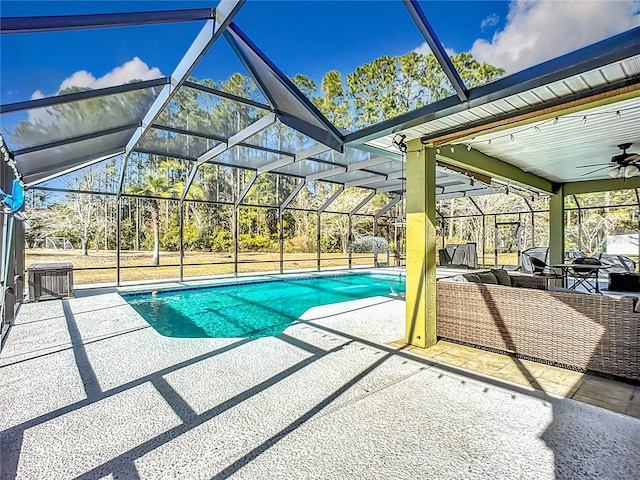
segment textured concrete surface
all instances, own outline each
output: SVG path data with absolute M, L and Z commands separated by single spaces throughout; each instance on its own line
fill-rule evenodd
M 128 478 L 167 478 L 326 479 L 452 478 L 469 479 L 636 478 L 640 461 L 640 420 L 596 406 L 442 364 L 390 345 L 404 335 L 404 302 L 382 297 L 314 308 L 278 337 L 257 339 L 175 339 L 160 336 L 114 292 L 94 296 L 24 305 L 0 355 L 0 427 L 2 431 L 1 479 Z

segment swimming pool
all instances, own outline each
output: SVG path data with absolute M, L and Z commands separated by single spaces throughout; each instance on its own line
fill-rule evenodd
M 405 277 L 400 275 L 368 274 L 347 274 L 345 275 L 316 276 L 258 281 L 148 293 L 122 294 L 123 298 L 160 334 L 168 337 L 195 338 L 211 337 L 220 338 L 238 337 L 249 338 L 278 335 L 311 307 L 371 297 L 405 292 Z

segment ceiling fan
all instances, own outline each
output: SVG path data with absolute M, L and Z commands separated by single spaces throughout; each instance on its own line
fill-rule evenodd
M 580 175 L 584 176 L 609 168 L 613 165 L 613 166 L 608 173 L 610 177 L 614 178 L 618 177 L 629 178 L 639 174 L 640 172 L 640 154 L 634 153 L 628 153 L 627 150 L 631 147 L 632 143 L 624 143 L 617 146 L 622 150 L 622 153 L 615 155 L 611 158 L 610 162 L 597 164 L 583 165 L 576 168 L 600 167 Z

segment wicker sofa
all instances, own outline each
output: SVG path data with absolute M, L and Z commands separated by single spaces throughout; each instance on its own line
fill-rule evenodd
M 523 357 L 582 370 L 594 371 L 640 381 L 640 326 L 640 314 L 634 312 L 634 298 L 546 290 L 546 279 L 521 276 L 515 283 L 535 288 L 520 287 L 492 284 L 441 280 L 437 282 L 437 334 L 439 338 L 451 340 L 516 354 Z

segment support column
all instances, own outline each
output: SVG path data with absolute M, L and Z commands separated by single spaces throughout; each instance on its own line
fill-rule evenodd
M 565 233 L 564 228 L 565 222 L 564 199 L 564 188 L 560 187 L 556 193 L 550 197 L 549 204 L 549 263 L 551 265 L 564 263 L 564 247 Z
M 180 257 L 179 266 L 179 281 L 182 282 L 184 281 L 184 257 L 185 253 L 184 248 L 184 202 L 180 200 L 179 205 L 179 259 Z
M 317 213 L 317 271 L 319 272 L 321 269 L 321 213 L 319 210 Z
M 234 260 L 234 277 L 238 277 L 238 246 L 239 224 L 239 219 L 238 208 L 239 208 L 236 204 L 234 207 L 234 212 L 233 225 L 234 231 L 233 235 L 234 241 L 234 252 L 233 256 Z
M 121 278 L 121 237 L 122 233 L 121 229 L 122 219 L 122 202 L 123 204 L 122 196 L 116 199 L 117 216 L 116 235 L 116 286 L 120 288 Z M 128 202 L 129 210 L 131 207 L 131 202 L 129 198 Z
M 348 241 L 349 245 L 351 244 L 352 240 L 352 217 L 350 214 L 348 217 Z M 351 249 L 348 249 L 348 269 L 352 269 L 352 253 Z
M 25 263 L 25 250 L 24 227 L 24 221 L 16 221 L 14 228 L 14 237 L 15 241 L 14 245 L 15 267 L 15 272 L 17 276 L 16 280 L 15 289 L 16 301 L 21 303 L 24 301 Z
M 278 212 L 279 237 L 279 271 L 282 275 L 284 271 L 284 242 L 283 219 L 283 209 L 279 209 Z
M 406 343 L 420 347 L 426 347 L 436 343 L 436 199 L 435 193 L 436 167 L 436 150 L 429 148 L 423 148 L 418 139 L 409 143 L 406 161 L 407 183 L 406 205 L 407 219 L 406 276 Z

